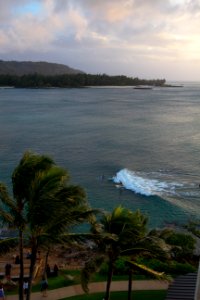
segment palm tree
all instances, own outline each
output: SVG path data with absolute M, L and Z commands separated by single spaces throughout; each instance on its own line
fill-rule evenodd
M 95 272 L 101 265 L 103 261 L 107 260 L 108 264 L 107 286 L 104 299 L 109 300 L 110 296 L 110 288 L 115 264 L 119 257 L 123 256 L 125 257 L 129 256 L 131 257 L 128 261 L 129 266 L 133 266 L 134 260 L 138 254 L 155 252 L 164 254 L 165 243 L 161 240 L 155 239 L 151 233 L 147 234 L 147 217 L 140 213 L 140 211 L 133 212 L 130 210 L 120 206 L 109 213 L 104 214 L 100 222 L 94 223 L 92 230 L 94 240 L 96 240 L 97 250 L 97 254 L 95 258 L 86 263 L 85 267 L 82 272 L 82 286 L 85 292 L 88 292 L 88 284 L 91 274 Z M 130 300 L 131 291 L 132 271 L 130 267 L 129 286 L 129 298 Z M 141 267 L 138 264 L 137 267 Z
M 87 284 L 89 280 L 89 273 L 95 270 L 95 266 L 99 266 L 106 258 L 108 262 L 108 273 L 106 291 L 105 296 L 105 300 L 108 300 L 110 296 L 110 288 L 113 274 L 114 266 L 117 260 L 122 254 L 125 249 L 132 248 L 136 242 L 144 237 L 146 230 L 147 218 L 138 211 L 134 212 L 120 206 L 115 208 L 112 213 L 105 213 L 99 223 L 93 224 L 92 232 L 96 238 L 97 245 L 100 252 L 97 256 L 96 261 L 91 261 L 87 263 L 82 273 L 82 285 L 84 290 L 88 292 Z
M 23 247 L 24 233 L 29 241 L 31 248 L 31 258 L 29 282 L 29 287 L 26 300 L 30 299 L 33 274 L 36 261 L 36 255 L 39 248 L 44 242 L 50 245 L 53 240 L 55 241 L 55 237 L 64 234 L 65 230 L 71 226 L 86 220 L 92 213 L 87 203 L 84 190 L 78 186 L 69 185 L 69 175 L 65 170 L 55 165 L 53 161 L 48 157 L 26 152 L 12 175 L 13 191 L 13 200 L 9 195 L 5 185 L 0 184 L 0 197 L 1 201 L 4 205 L 0 210 L 0 215 L 6 223 L 8 225 L 12 224 L 19 231 L 19 250 L 21 259 L 19 289 L 19 299 L 23 300 Z
M 49 245 L 56 243 L 61 243 L 61 239 L 63 241 L 67 233 L 72 226 L 82 223 L 91 216 L 93 212 L 89 207 L 86 201 L 84 190 L 78 186 L 67 185 L 64 174 L 62 169 L 55 167 L 49 170 L 49 171 L 41 173 L 34 179 L 30 193 L 28 217 L 29 223 L 30 237 L 29 237 L 31 244 L 31 264 L 29 285 L 31 290 L 31 285 L 34 268 L 36 260 L 36 255 L 39 247 L 44 243 Z
M 0 185 L 0 198 L 2 205 L 0 208 L 0 215 L 3 223 L 8 225 L 10 227 L 18 228 L 19 244 L 20 267 L 19 286 L 19 299 L 23 300 L 23 280 L 24 276 L 23 257 L 23 234 L 26 228 L 28 222 L 26 214 L 26 207 L 29 200 L 28 195 L 30 185 L 37 172 L 47 170 L 55 163 L 47 156 L 40 156 L 36 154 L 29 152 L 25 152 L 25 153 L 14 171 L 12 175 L 12 179 L 13 197 L 10 196 L 7 188 L 2 182 Z
M 125 249 L 122 253 L 122 255 L 130 255 L 129 259 L 127 260 L 126 260 L 129 267 L 128 293 L 128 300 L 131 300 L 132 288 L 132 279 L 133 269 L 138 269 L 144 273 L 146 273 L 158 279 L 171 280 L 171 277 L 167 275 L 162 272 L 156 272 L 155 270 L 151 269 L 146 266 L 142 264 L 138 264 L 137 262 L 137 258 L 142 256 L 145 257 L 150 257 L 150 258 L 154 257 L 164 260 L 162 259 L 169 260 L 171 257 L 171 246 L 165 243 L 165 242 L 159 235 L 158 237 L 157 231 L 153 230 L 147 233 L 146 233 L 144 237 L 140 239 L 129 249 Z
M 20 237 L 16 237 L 14 238 L 15 244 L 17 241 L 19 245 L 20 261 L 20 267 L 19 288 L 19 299 L 23 300 L 23 276 L 24 278 L 23 269 L 23 262 L 22 258 L 23 240 L 23 233 L 25 226 L 25 221 L 21 213 L 20 214 L 21 209 L 18 206 L 15 200 L 10 197 L 7 190 L 6 186 L 4 184 L 0 184 L 0 198 L 1 202 L 0 211 L 0 215 L 2 224 L 7 226 L 10 228 L 18 228 L 18 236 Z M 10 239 L 6 239 L 1 242 L 1 246 L 3 242 L 3 249 L 6 249 L 6 253 L 7 252 L 12 249 L 9 245 L 10 245 Z

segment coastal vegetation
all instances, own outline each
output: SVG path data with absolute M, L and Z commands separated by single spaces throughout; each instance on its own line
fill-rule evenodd
M 148 219 L 139 211 L 133 212 L 130 210 L 119 206 L 110 213 L 104 214 L 101 220 L 96 223 L 92 224 L 92 232 L 95 236 L 96 248 L 97 255 L 86 263 L 82 273 L 82 286 L 86 293 L 89 291 L 87 285 L 90 279 L 91 274 L 96 272 L 105 260 L 108 266 L 107 273 L 107 282 L 106 291 L 104 297 L 105 300 L 110 300 L 110 289 L 114 270 L 120 257 L 123 257 L 128 269 L 129 277 L 129 288 L 128 299 L 131 299 L 132 281 L 132 270 L 135 268 L 139 268 L 148 272 L 160 278 L 163 276 L 163 273 L 154 272 L 153 270 L 148 269 L 143 265 L 138 265 L 136 262 L 137 257 L 142 255 L 147 256 L 157 256 L 167 259 L 169 250 L 165 242 L 158 237 L 147 231 L 147 223 Z
M 6 61 L 0 60 L 0 87 L 2 86 L 24 88 L 46 88 L 57 87 L 61 88 L 74 87 L 101 86 L 136 86 L 140 85 L 163 86 L 165 85 L 165 79 L 155 79 L 149 80 L 129 77 L 122 75 L 110 76 L 106 74 L 88 74 L 80 70 L 75 69 L 70 67 L 66 65 L 54 63 L 45 62 L 19 61 Z
M 42 248 L 48 253 L 50 246 L 61 242 L 62 239 L 69 239 L 69 229 L 73 226 L 81 223 L 89 219 L 92 214 L 92 212 L 87 203 L 84 190 L 79 186 L 69 184 L 69 175 L 67 171 L 56 165 L 52 159 L 46 156 L 26 152 L 23 156 L 19 164 L 13 172 L 12 176 L 13 198 L 9 193 L 7 188 L 2 182 L 0 185 L 0 198 L 1 202 L 0 211 L 0 215 L 2 222 L 11 228 L 16 228 L 18 231 L 18 238 L 15 239 L 18 241 L 19 249 L 20 272 L 19 283 L 19 299 L 22 300 L 24 296 L 23 291 L 24 267 L 23 264 L 24 250 L 24 243 L 28 244 L 31 250 L 28 292 L 25 299 L 29 300 L 32 287 L 32 283 L 38 250 Z M 1 241 L 5 251 L 12 245 L 13 239 L 8 238 Z
M 41 250 L 45 258 L 45 264 L 40 276 L 46 276 L 46 268 L 50 251 L 56 245 L 62 247 L 68 247 L 73 249 L 74 245 L 82 245 L 89 254 L 86 262 L 79 275 L 84 291 L 88 292 L 88 284 L 93 274 L 96 274 L 108 282 L 104 296 L 105 300 L 110 300 L 110 286 L 114 276 L 125 276 L 129 281 L 127 299 L 131 299 L 132 289 L 132 275 L 139 274 L 146 274 L 158 278 L 168 278 L 163 272 L 172 275 L 182 274 L 196 269 L 197 263 L 194 259 L 195 240 L 190 234 L 175 232 L 171 229 L 157 230 L 148 230 L 148 218 L 139 211 L 133 211 L 121 206 L 114 208 L 112 212 L 104 212 L 93 209 L 88 205 L 86 194 L 82 187 L 70 183 L 69 173 L 54 162 L 50 157 L 29 152 L 25 152 L 12 174 L 12 191 L 4 184 L 0 182 L 0 224 L 16 230 L 18 235 L 0 240 L 0 255 L 4 254 L 18 246 L 20 266 L 19 287 L 19 300 L 24 300 L 23 288 L 24 270 L 24 246 L 30 247 L 30 255 L 29 286 L 26 299 L 29 300 L 32 290 L 32 282 L 38 254 Z M 75 226 L 84 223 L 89 223 L 89 229 L 85 232 L 78 233 L 74 231 Z M 200 231 L 196 230 L 196 237 Z
M 63 88 L 76 88 L 92 86 L 137 86 L 141 85 L 156 86 L 162 87 L 165 86 L 165 79 L 155 79 L 149 80 L 129 77 L 122 75 L 115 76 L 111 76 L 104 74 L 87 74 L 83 73 L 73 74 L 51 75 L 44 75 L 37 73 L 33 74 L 26 74 L 21 76 L 6 74 L 0 74 L 0 86 L 3 87 L 8 86 L 6 87 L 25 88 L 50 88 L 54 87 Z

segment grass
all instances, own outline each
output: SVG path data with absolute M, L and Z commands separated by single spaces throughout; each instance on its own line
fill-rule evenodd
M 48 283 L 49 287 L 48 290 L 51 290 L 69 286 L 77 284 L 81 283 L 80 282 L 80 271 L 71 271 L 64 270 L 60 271 L 58 276 L 56 277 L 52 277 L 48 278 Z M 39 282 L 33 286 L 32 290 L 33 292 L 37 292 L 40 291 L 40 282 Z
M 163 290 L 154 290 L 152 291 L 133 291 L 132 298 L 132 299 L 137 300 L 156 300 L 165 300 L 167 291 Z M 97 294 L 88 294 L 76 296 L 71 297 L 62 299 L 63 300 L 102 300 L 105 294 L 106 293 L 99 293 Z M 128 293 L 126 292 L 111 292 L 111 295 L 110 300 L 126 300 L 127 298 Z
M 48 290 L 59 289 L 57 288 L 65 287 L 76 284 L 79 284 L 80 282 L 80 271 L 70 271 L 62 270 L 64 271 L 60 271 L 58 276 L 56 277 L 52 277 L 48 278 L 48 282 L 49 286 Z M 14 287 L 9 290 L 7 290 L 5 289 L 7 295 L 11 295 L 19 293 L 18 292 L 18 286 Z M 36 292 L 40 291 L 41 286 L 39 280 L 37 283 L 33 284 L 32 291 L 32 292 Z M 69 279 L 68 276 L 69 275 L 73 277 L 73 279 Z
M 80 278 L 81 274 L 80 270 L 62 270 L 60 271 L 59 272 L 59 276 L 57 277 L 52 277 L 48 278 L 49 290 L 55 289 L 72 285 L 79 284 L 81 283 L 81 279 Z M 98 273 L 97 273 L 91 278 L 90 282 L 99 282 L 106 281 L 106 276 Z M 113 277 L 113 281 L 115 281 L 128 280 L 128 276 L 126 275 L 114 275 Z M 32 290 L 33 292 L 40 291 L 40 281 L 39 283 L 33 286 Z M 144 275 L 143 277 L 139 277 L 136 279 L 145 279 Z M 71 276 L 71 280 L 70 278 Z
M 56 277 L 52 277 L 48 278 L 48 282 L 49 286 L 48 290 L 51 290 L 69 286 L 77 284 L 80 284 L 80 270 L 60 270 L 58 276 Z M 106 276 L 98 273 L 92 277 L 90 282 L 99 282 L 106 281 Z M 118 280 L 118 281 L 123 280 L 128 280 L 128 276 L 124 275 L 114 275 L 113 277 L 113 281 Z M 34 284 L 32 288 L 32 292 L 39 292 L 41 287 L 40 282 L 39 280 L 38 282 Z M 19 293 L 18 292 L 18 287 L 16 286 L 11 290 L 7 290 L 6 293 L 7 295 L 11 295 Z M 142 279 L 148 279 L 143 276 L 138 276 L 133 278 L 135 279 L 133 280 Z M 85 299 L 93 299 L 91 298 L 82 298 Z M 90 297 L 90 294 L 85 296 Z M 158 299 L 164 299 L 162 298 L 158 298 Z

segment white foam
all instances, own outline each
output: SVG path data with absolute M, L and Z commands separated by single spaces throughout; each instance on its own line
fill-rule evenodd
M 113 181 L 117 184 L 122 184 L 124 188 L 128 189 L 140 194 L 147 196 L 157 195 L 161 195 L 165 192 L 170 193 L 174 193 L 175 188 L 178 186 L 182 186 L 182 184 L 175 182 L 169 182 L 161 181 L 157 179 L 151 179 L 140 176 L 139 175 L 139 174 L 133 171 L 131 171 L 127 169 L 122 169 L 113 177 Z

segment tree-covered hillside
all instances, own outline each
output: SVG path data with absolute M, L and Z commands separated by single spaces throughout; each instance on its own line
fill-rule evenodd
M 82 73 L 74 74 L 67 74 L 50 76 L 46 76 L 36 73 L 34 74 L 30 74 L 21 76 L 11 75 L 5 74 L 7 75 L 0 75 L 0 86 L 9 86 L 21 88 L 39 88 L 58 87 L 62 88 L 71 87 L 76 87 L 99 86 L 136 86 L 140 85 L 161 86 L 165 86 L 165 79 L 156 79 L 148 80 L 136 78 L 128 77 L 123 75 L 111 76 L 104 74 L 97 74 L 95 75 Z
M 47 76 L 50 75 L 72 74 L 83 73 L 82 71 L 78 70 L 77 70 L 66 65 L 54 63 L 45 62 L 41 61 L 40 62 L 24 61 L 6 61 L 0 60 L 0 74 L 3 75 L 13 75 L 20 76 L 30 74 L 35 74 L 35 73 Z

